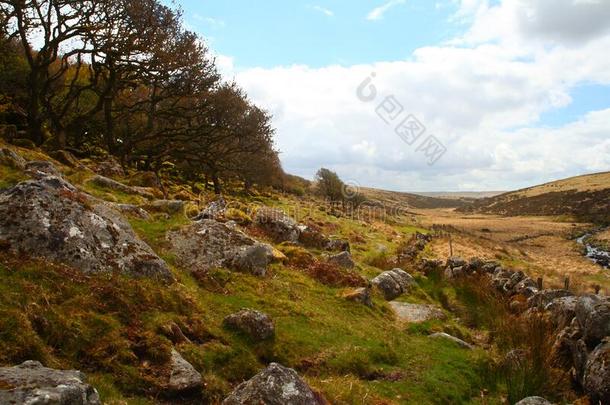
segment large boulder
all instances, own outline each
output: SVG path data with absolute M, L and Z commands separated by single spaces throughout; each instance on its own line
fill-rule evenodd
M 590 397 L 593 403 L 606 404 L 610 403 L 610 339 L 606 339 L 604 343 L 598 345 L 590 355 L 586 364 L 584 373 L 583 382 L 584 389 Z
M 584 326 L 589 315 L 593 310 L 594 306 L 602 300 L 599 296 L 592 294 L 586 294 L 579 297 L 575 309 L 575 315 L 578 322 L 581 327 L 585 327 Z
M 0 404 L 65 405 L 97 405 L 101 404 L 99 396 L 96 390 L 86 382 L 86 377 L 82 372 L 74 370 L 57 370 L 45 367 L 37 361 L 27 361 L 17 366 L 0 368 Z
M 326 244 L 325 249 L 331 251 L 342 251 L 351 252 L 350 242 L 348 240 L 344 239 L 338 239 L 330 238 Z
M 260 243 L 256 243 L 249 246 L 243 246 L 235 249 L 233 256 L 229 258 L 226 262 L 228 266 L 238 271 L 246 273 L 250 273 L 257 276 L 265 276 L 268 265 L 274 258 L 274 249 L 269 245 Z
M 410 290 L 416 283 L 412 276 L 403 270 L 398 268 L 384 272 L 371 280 L 371 284 L 381 291 L 385 299 L 389 301 L 394 299 Z
M 109 156 L 106 160 L 93 164 L 92 169 L 95 172 L 103 176 L 118 177 L 122 177 L 126 174 L 123 168 L 116 158 Z
M 587 364 L 588 358 L 588 349 L 583 339 L 576 340 L 572 340 L 571 345 L 572 358 L 573 370 L 573 377 L 578 383 L 582 385 L 584 381 L 584 375 Z
M 276 242 L 298 242 L 301 233 L 301 229 L 296 221 L 285 214 L 279 209 L 261 208 L 256 212 L 255 220 L 256 224 L 270 234 L 274 238 Z
M 184 201 L 178 200 L 156 200 L 145 205 L 145 209 L 146 209 L 152 212 L 159 212 L 166 213 L 172 215 L 183 213 L 186 205 Z
M 90 183 L 95 185 L 99 187 L 108 189 L 131 195 L 138 195 L 145 198 L 151 199 L 155 199 L 155 194 L 152 189 L 142 187 L 130 186 L 124 184 L 114 180 L 110 178 L 99 175 L 94 175 L 89 181 Z
M 593 347 L 603 340 L 605 337 L 610 336 L 610 301 L 604 300 L 595 304 L 592 309 L 588 314 L 582 327 L 583 331 L 583 336 L 589 347 Z
M 550 302 L 545 308 L 545 310 L 550 312 L 552 322 L 557 329 L 562 329 L 569 325 L 575 316 L 575 311 L 578 297 L 574 296 L 558 297 Z
M 223 405 L 321 405 L 326 403 L 316 395 L 312 390 L 298 375 L 293 369 L 288 368 L 276 363 L 271 363 L 267 368 L 249 380 L 237 386 L 229 396 L 223 401 Z
M 235 270 L 249 272 L 256 275 L 265 275 L 268 264 L 275 260 L 273 248 L 268 245 L 262 244 L 232 226 L 209 219 L 204 219 L 182 229 L 169 233 L 168 238 L 173 252 L 176 256 L 180 265 L 191 272 L 206 272 L 212 269 L 224 267 Z
M 299 237 L 298 242 L 304 246 L 312 248 L 323 249 L 327 248 L 330 243 L 329 238 L 323 234 L 320 228 L 316 225 L 299 225 Z
M 431 305 L 406 303 L 402 302 L 393 301 L 389 303 L 395 312 L 399 321 L 414 323 L 424 322 L 431 320 L 441 320 L 447 318 L 443 311 L 436 307 Z
M 74 267 L 86 273 L 93 273 L 119 271 L 124 274 L 139 277 L 151 277 L 173 281 L 173 277 L 165 262 L 158 257 L 149 246 L 137 237 L 128 222 L 118 213 L 106 205 L 98 202 L 86 195 L 79 192 L 75 187 L 58 177 L 46 177 L 41 179 L 23 182 L 10 189 L 0 192 L 0 244 L 15 254 L 23 254 L 47 259 Z
M 24 170 L 27 162 L 24 158 L 19 155 L 12 150 L 7 148 L 0 148 L 0 164 L 1 164 L 20 170 Z
M 538 308 L 542 309 L 546 307 L 550 302 L 557 298 L 565 297 L 574 295 L 570 291 L 561 289 L 548 289 L 540 291 L 529 298 L 527 302 L 529 308 Z
M 351 254 L 347 250 L 342 252 L 328 257 L 328 262 L 336 265 L 340 267 L 348 269 L 352 269 L 355 267 L 355 263 L 352 258 Z
M 183 392 L 196 390 L 202 387 L 202 375 L 174 349 L 172 349 L 170 363 L 170 375 L 167 388 L 173 392 Z
M 275 333 L 275 328 L 273 320 L 266 314 L 262 312 L 250 309 L 243 309 L 238 312 L 230 315 L 223 319 L 223 323 L 227 328 L 236 330 L 247 335 L 251 339 L 254 341 L 263 341 L 274 337 Z
M 48 176 L 62 177 L 61 173 L 58 169 L 53 163 L 46 161 L 30 161 L 26 163 L 25 168 L 26 172 L 36 179 L 41 179 Z

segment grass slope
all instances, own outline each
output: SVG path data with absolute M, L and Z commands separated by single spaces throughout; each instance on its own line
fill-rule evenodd
M 588 221 L 604 223 L 610 223 L 610 172 L 599 173 L 579 176 L 561 180 L 502 194 L 497 196 L 478 200 L 467 206 L 457 209 L 463 212 L 480 212 L 511 216 L 524 215 L 539 215 L 568 216 Z
M 473 342 L 493 329 L 494 307 L 458 287 L 444 283 L 438 275 L 428 278 L 415 272 L 420 288 L 400 300 L 438 305 L 446 310 L 449 320 L 406 325 L 397 322 L 388 304 L 376 295 L 373 309 L 341 298 L 344 288 L 324 285 L 297 263 L 275 264 L 263 279 L 219 268 L 200 278 L 177 266 L 175 258 L 167 249 L 165 234 L 190 222 L 184 215 L 155 214 L 151 220 L 128 218 L 136 232 L 169 264 L 178 281 L 171 286 L 114 275 L 85 276 L 76 269 L 26 257 L 13 257 L 0 250 L 0 365 L 7 366 L 33 359 L 52 367 L 84 370 L 107 404 L 183 403 L 191 399 L 167 397 L 164 388 L 168 375 L 167 362 L 173 345 L 205 378 L 204 403 L 219 403 L 236 384 L 251 377 L 272 360 L 294 368 L 333 404 L 437 404 L 500 403 L 503 396 L 511 398 L 510 381 L 491 374 L 492 355 L 482 350 L 467 351 L 442 340 L 427 338 L 429 332 L 444 331 Z M 422 231 L 410 216 L 357 217 L 342 215 L 314 199 L 269 193 L 256 196 L 228 195 L 231 205 L 245 218 L 260 204 L 284 209 L 299 221 L 319 227 L 324 233 L 350 240 L 359 275 L 370 278 L 393 265 L 389 260 L 415 231 Z M 271 314 L 276 323 L 275 340 L 257 344 L 222 327 L 223 317 L 246 306 Z M 125 202 L 139 202 L 130 196 L 87 186 L 88 174 L 63 168 L 72 182 L 102 199 Z M 0 188 L 10 186 L 23 179 L 21 174 L 1 166 Z M 189 340 L 178 344 L 170 326 L 177 325 Z M 299 253 L 321 258 L 322 251 L 300 249 Z M 470 320 L 467 328 L 453 313 Z M 538 387 L 527 387 L 518 393 L 533 393 Z

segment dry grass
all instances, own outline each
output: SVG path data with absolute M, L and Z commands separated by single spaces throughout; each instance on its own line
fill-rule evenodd
M 570 277 L 574 286 L 578 285 L 581 289 L 588 290 L 592 284 L 598 283 L 607 290 L 610 288 L 610 272 L 604 270 L 581 255 L 581 248 L 571 237 L 578 230 L 585 229 L 590 224 L 558 221 L 550 217 L 504 217 L 480 214 L 467 215 L 449 210 L 434 209 L 436 210 L 417 210 L 419 223 L 428 228 L 434 224 L 450 225 L 456 230 L 452 234 L 454 254 L 467 258 L 474 257 L 500 261 L 509 266 L 523 269 L 532 276 L 543 276 L 549 285 L 561 286 L 565 277 Z M 434 239 L 430 247 L 432 255 L 441 258 L 449 257 L 449 249 L 448 238 Z
M 528 188 L 510 193 L 512 195 L 523 197 L 530 197 L 551 192 L 559 192 L 572 190 L 581 191 L 593 191 L 602 190 L 608 188 L 610 184 L 610 172 L 599 173 L 579 176 L 547 183 L 541 185 Z
M 341 268 L 339 266 L 329 263 L 321 261 L 317 261 L 307 268 L 306 273 L 311 277 L 325 285 L 333 287 L 364 287 L 367 283 L 364 278 L 354 271 Z

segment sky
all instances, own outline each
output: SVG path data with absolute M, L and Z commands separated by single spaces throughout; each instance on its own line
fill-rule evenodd
M 318 0 L 179 0 L 187 27 L 203 36 L 225 78 L 241 85 L 255 103 L 271 112 L 276 130 L 276 143 L 285 171 L 311 179 L 320 167 L 332 169 L 350 184 L 402 191 L 475 191 L 510 190 L 581 174 L 610 170 L 610 0 Z

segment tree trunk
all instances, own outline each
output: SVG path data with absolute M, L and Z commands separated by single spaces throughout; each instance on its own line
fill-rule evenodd
M 212 179 L 214 187 L 214 191 L 216 195 L 220 195 L 222 194 L 222 190 L 219 178 L 218 177 L 216 174 L 212 174 Z
M 62 150 L 66 148 L 67 144 L 67 140 L 66 133 L 65 129 L 60 127 L 56 131 L 55 138 L 56 136 L 56 145 L 55 145 L 58 150 Z
M 114 136 L 114 123 L 112 115 L 112 103 L 113 101 L 111 97 L 106 97 L 104 101 L 104 109 L 105 131 L 104 136 L 106 145 L 110 154 L 114 154 L 116 151 L 116 144 Z
M 29 98 L 27 108 L 28 137 L 38 146 L 42 145 L 44 142 L 44 137 L 42 127 L 42 120 L 40 114 L 40 108 L 38 92 L 33 83 L 29 89 Z M 34 72 L 30 76 L 30 80 L 35 80 Z

